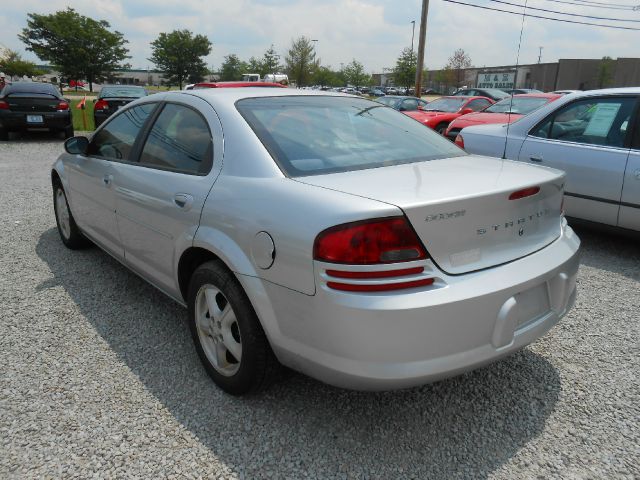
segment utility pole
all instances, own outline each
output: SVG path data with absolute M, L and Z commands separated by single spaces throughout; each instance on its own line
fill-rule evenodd
M 411 49 L 411 53 L 413 57 L 414 46 L 414 42 L 415 26 L 415 20 L 413 20 L 409 23 L 412 23 L 412 34 Z
M 540 46 L 539 49 L 539 53 L 538 62 L 536 63 L 540 64 L 541 62 L 542 51 L 544 47 L 542 46 Z
M 422 72 L 424 64 L 424 54 L 426 39 L 427 16 L 428 14 L 429 0 L 422 0 L 422 8 L 420 25 L 419 40 L 417 64 L 415 83 L 415 95 L 419 98 L 421 97 L 422 81 Z

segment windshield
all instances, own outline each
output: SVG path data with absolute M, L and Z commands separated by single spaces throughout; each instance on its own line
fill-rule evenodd
M 525 97 L 514 97 L 502 100 L 484 110 L 484 112 L 493 113 L 511 113 L 515 114 L 526 115 L 529 113 L 546 104 L 550 100 L 547 98 Z
M 467 102 L 468 98 L 454 98 L 448 97 L 446 98 L 441 98 L 434 100 L 423 107 L 423 110 L 430 111 L 452 112 L 456 112 Z
M 138 98 L 146 96 L 146 91 L 140 87 L 135 87 L 120 86 L 116 87 L 103 87 L 101 91 L 99 96 L 100 98 L 113 97 L 125 97 Z
M 381 97 L 377 99 L 376 100 L 376 101 L 383 104 L 391 107 L 395 107 L 399 100 L 397 97 Z
M 466 155 L 463 151 L 444 138 L 405 115 L 371 101 L 357 98 L 320 96 L 289 96 L 285 97 L 250 98 L 236 102 L 237 108 L 285 174 L 292 177 L 340 172 L 417 162 Z

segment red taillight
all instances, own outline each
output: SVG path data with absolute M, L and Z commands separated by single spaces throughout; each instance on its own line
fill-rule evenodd
M 325 262 L 358 265 L 365 265 L 411 261 L 427 258 L 427 252 L 404 216 L 393 218 L 370 220 L 339 225 L 323 231 L 316 238 L 314 245 L 314 259 Z
M 107 101 L 103 100 L 99 100 L 95 103 L 94 108 L 94 110 L 108 110 L 109 108 Z
M 537 187 L 531 187 L 520 190 L 514 192 L 509 195 L 509 200 L 515 200 L 535 195 L 536 194 L 540 191 L 540 187 L 536 186 Z
M 464 140 L 461 134 L 458 134 L 455 139 L 454 142 L 456 145 L 463 149 L 464 149 Z
M 426 278 L 424 279 L 396 283 L 374 284 L 352 284 L 333 282 L 327 282 L 327 286 L 333 289 L 338 290 L 354 292 L 380 292 L 414 288 L 432 285 L 434 282 L 434 278 Z
M 61 102 L 57 105 L 56 110 L 59 111 L 64 111 L 69 110 L 69 104 L 66 102 Z
M 9 109 L 9 105 L 8 103 L 4 101 L 0 101 L 0 109 L 4 109 L 8 110 Z
M 326 270 L 327 275 L 338 278 L 355 279 L 374 279 L 395 277 L 419 274 L 424 271 L 424 267 L 416 267 L 414 268 L 380 271 L 350 271 L 330 270 Z

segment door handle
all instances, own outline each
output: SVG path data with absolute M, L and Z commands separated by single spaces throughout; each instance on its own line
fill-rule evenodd
M 113 176 L 109 174 L 110 175 L 105 175 L 103 178 L 103 182 L 105 186 L 109 187 L 111 185 L 113 178 Z
M 188 194 L 180 193 L 174 194 L 174 203 L 180 208 L 184 210 L 189 210 L 193 203 L 193 196 Z
M 541 155 L 533 155 L 535 156 L 530 156 L 530 160 L 534 162 L 542 163 L 543 161 L 543 159 Z

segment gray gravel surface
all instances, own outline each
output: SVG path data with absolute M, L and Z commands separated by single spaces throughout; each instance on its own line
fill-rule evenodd
M 510 358 L 456 378 L 415 389 L 384 393 L 359 393 L 333 388 L 294 373 L 260 396 L 240 400 L 221 393 L 206 376 L 192 348 L 184 310 L 96 248 L 71 253 L 62 246 L 55 229 L 49 181 L 50 165 L 62 149 L 62 141 L 46 135 L 32 135 L 0 145 L 0 478 L 321 478 L 356 479 L 453 478 L 640 478 L 640 402 L 639 373 L 640 242 L 581 230 L 584 250 L 579 279 L 579 299 L 573 311 L 544 338 Z

